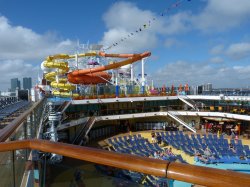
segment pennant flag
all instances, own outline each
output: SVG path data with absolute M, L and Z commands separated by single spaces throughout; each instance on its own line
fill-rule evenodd
M 166 9 L 162 12 L 161 11 L 160 16 L 162 16 L 162 17 L 166 15 L 173 9 L 178 7 L 185 1 L 183 0 L 177 0 L 176 2 L 172 4 Z M 137 33 L 142 31 L 142 28 L 140 28 L 136 30 L 134 34 L 134 32 L 131 32 L 131 33 L 127 35 L 127 37 L 121 38 L 122 39 L 118 42 L 112 44 L 108 47 L 105 49 L 103 50 L 106 50 L 118 45 L 129 37 L 130 38 L 132 38 L 133 35 Z M 143 24 L 143 29 L 145 29 L 151 26 L 151 22 L 156 20 L 158 20 L 154 17 L 149 20 L 148 19 L 148 24 Z M 189 2 L 191 2 L 191 0 L 186 0 Z

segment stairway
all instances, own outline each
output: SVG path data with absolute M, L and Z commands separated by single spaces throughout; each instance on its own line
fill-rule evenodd
M 85 118 L 80 118 L 76 120 L 71 120 L 70 122 L 62 123 L 59 127 L 58 125 L 57 130 L 61 130 L 69 128 L 73 126 L 76 126 L 81 124 L 85 124 L 89 119 L 89 117 L 83 117 Z
M 178 96 L 178 98 L 192 108 L 197 111 L 199 111 L 198 105 L 195 101 L 191 99 L 187 96 L 185 95 L 181 95 L 183 96 Z
M 180 114 L 179 113 L 175 111 L 169 111 L 167 112 L 169 117 L 170 117 L 181 124 L 182 125 L 184 126 L 193 132 L 196 133 L 196 132 L 195 128 L 194 128 L 182 120 L 178 117 L 176 116 Z
M 70 101 L 67 101 L 63 102 L 63 104 L 58 108 L 57 112 L 59 112 L 64 113 L 67 108 L 68 108 L 71 103 Z
M 80 131 L 77 135 L 75 139 L 73 140 L 72 144 L 81 145 L 84 143 L 84 139 L 86 141 L 87 136 L 89 132 L 95 123 L 95 119 L 96 120 L 94 116 L 90 117 L 86 123 L 82 125 L 82 127 Z

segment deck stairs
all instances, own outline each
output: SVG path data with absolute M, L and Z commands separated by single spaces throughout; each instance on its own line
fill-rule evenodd
M 197 103 L 193 100 L 187 96 L 186 95 L 182 95 L 177 97 L 179 98 L 179 99 L 186 104 L 192 108 L 197 111 L 199 111 L 198 104 L 199 103 Z
M 86 141 L 87 136 L 89 132 L 95 123 L 96 119 L 93 115 L 92 117 L 89 118 L 86 123 L 82 125 L 82 127 L 76 137 L 73 141 L 72 144 L 81 145 L 84 143 L 84 139 Z
M 66 101 L 58 108 L 58 112 L 64 113 L 69 106 L 70 106 L 71 102 L 70 101 Z
M 174 111 L 169 111 L 167 112 L 169 117 L 170 117 L 179 123 L 187 128 L 191 131 L 195 133 L 196 133 L 195 127 L 194 129 L 191 125 L 190 125 L 185 122 L 178 117 L 176 116 L 180 115 L 178 112 Z

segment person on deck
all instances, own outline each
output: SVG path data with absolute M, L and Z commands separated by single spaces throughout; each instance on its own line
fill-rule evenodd
M 157 139 L 157 143 L 160 145 L 162 142 L 162 137 L 158 134 L 156 138 Z
M 231 128 L 232 134 L 231 133 L 232 137 L 235 137 L 233 138 L 238 139 L 239 131 L 239 126 L 237 123 L 236 125 L 232 130 Z

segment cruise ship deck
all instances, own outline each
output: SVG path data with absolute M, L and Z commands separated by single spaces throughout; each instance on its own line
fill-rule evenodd
M 35 1 L 24 1 L 0 0 L 0 187 L 143 187 L 250 187 L 250 33 L 250 0 L 175 0 L 171 1 L 135 0 Z
M 107 98 L 64 101 L 60 99 L 50 98 L 45 98 L 35 103 L 18 116 L 0 131 L 1 139 L 0 149 L 1 153 L 1 175 L 6 180 L 1 180 L 1 186 L 85 186 L 125 186 L 190 186 L 194 184 L 208 186 L 240 186 L 249 184 L 250 161 L 249 156 L 249 124 L 248 105 L 242 106 L 236 106 L 233 101 L 238 101 L 237 97 L 207 96 L 191 96 L 170 96 Z M 210 150 L 214 157 L 202 159 L 207 146 Z M 240 125 L 240 131 L 236 138 L 231 131 L 235 125 Z M 157 136 L 161 136 L 161 142 L 158 142 Z M 244 101 L 248 101 L 249 97 L 244 97 Z M 229 148 L 232 143 L 234 151 Z M 151 139 L 153 133 L 156 139 Z M 205 126 L 212 123 L 212 127 Z M 236 177 L 241 179 L 236 182 Z M 231 100 L 230 104 L 225 100 Z

